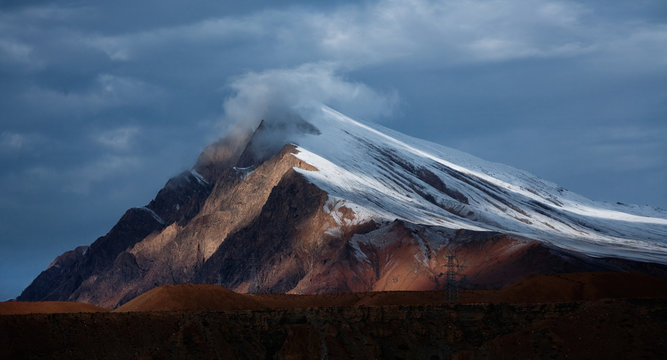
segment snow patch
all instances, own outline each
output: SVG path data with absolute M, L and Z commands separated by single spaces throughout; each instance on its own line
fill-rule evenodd
M 249 176 L 256 170 L 256 166 L 252 165 L 254 166 L 244 167 L 238 167 L 234 166 L 233 169 L 234 170 L 239 174 L 241 175 L 242 179 L 244 179 L 244 180 Z
M 335 238 L 339 238 L 343 236 L 344 232 L 343 231 L 340 227 L 333 227 L 328 229 L 323 233 L 330 236 L 331 236 Z
M 361 249 L 359 244 L 360 238 L 359 240 L 358 235 L 354 235 L 350 241 L 349 242 L 349 243 L 352 248 L 354 252 L 354 255 L 357 260 L 361 262 L 366 262 L 370 264 L 371 262 L 369 258 L 367 256 Z
M 358 205 L 348 201 L 329 196 L 323 207 L 323 211 L 331 216 L 336 226 L 331 227 L 324 232 L 326 234 L 338 238 L 344 234 L 344 228 L 362 224 L 371 221 L 377 217 L 378 215 Z
M 163 225 L 165 224 L 165 221 L 156 213 L 152 210 L 144 206 L 145 207 L 141 207 L 135 208 L 141 210 L 148 212 L 158 223 L 159 223 Z
M 424 240 L 418 233 L 413 233 L 413 238 L 416 239 L 420 252 L 420 253 L 415 254 L 415 258 L 416 260 L 421 262 L 424 266 L 428 268 L 430 264 L 429 265 L 429 261 L 431 254 L 431 253 L 426 246 Z
M 85 256 L 87 253 L 89 249 L 89 246 L 83 245 L 84 246 L 79 246 L 76 248 L 75 249 L 80 255 Z
M 202 185 L 209 185 L 208 181 L 199 173 L 194 169 L 191 169 L 190 172 L 195 179 Z

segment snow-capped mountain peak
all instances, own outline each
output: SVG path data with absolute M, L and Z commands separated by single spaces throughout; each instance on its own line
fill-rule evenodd
M 667 263 L 667 213 L 646 207 L 600 203 L 592 201 L 525 172 L 505 165 L 488 162 L 470 155 L 432 143 L 412 138 L 378 126 L 367 125 L 354 120 L 324 105 L 320 111 L 306 120 L 319 131 L 306 134 L 296 133 L 288 140 L 298 146 L 298 158 L 315 167 L 317 171 L 297 170 L 333 197 L 345 202 L 361 218 L 381 220 L 399 219 L 419 224 L 435 225 L 456 229 L 499 231 L 541 240 L 561 247 L 575 250 L 595 256 L 616 256 L 657 261 Z
M 254 131 L 242 131 L 206 147 L 193 169 L 171 178 L 148 205 L 129 209 L 106 235 L 102 236 L 83 251 L 67 251 L 37 277 L 19 298 L 23 300 L 76 300 L 113 308 L 158 285 L 178 283 L 217 283 L 238 292 L 316 293 L 397 290 L 431 290 L 444 288 L 442 273 L 452 253 L 464 264 L 469 287 L 498 288 L 531 274 L 588 271 L 637 271 L 664 276 L 667 262 L 667 213 L 646 207 L 597 203 L 520 170 L 476 158 L 468 154 L 353 120 L 325 106 L 301 116 L 287 112 L 261 123 Z

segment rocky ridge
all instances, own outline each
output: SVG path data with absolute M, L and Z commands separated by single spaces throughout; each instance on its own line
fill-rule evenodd
M 562 273 L 577 271 L 637 271 L 667 277 L 663 260 L 667 258 L 663 235 L 667 231 L 666 220 L 643 208 L 632 214 L 606 208 L 592 212 L 590 203 L 576 197 L 520 172 L 513 179 L 505 168 L 489 166 L 484 174 L 472 164 L 465 169 L 425 153 L 393 134 L 385 135 L 324 108 L 324 120 L 292 117 L 285 122 L 263 122 L 253 133 L 237 133 L 206 148 L 194 168 L 171 179 L 148 205 L 128 210 L 110 232 L 90 245 L 61 255 L 20 295 L 19 300 L 59 300 L 80 301 L 113 308 L 153 288 L 164 284 L 217 283 L 237 292 L 292 293 L 296 294 L 396 290 L 430 290 L 443 288 L 447 256 L 457 257 L 460 285 L 470 288 L 498 288 L 531 274 Z M 321 156 L 312 152 L 321 143 Z M 645 239 L 635 234 L 645 228 Z M 469 163 L 471 158 L 455 154 L 461 159 Z M 494 173 L 500 181 L 489 178 Z

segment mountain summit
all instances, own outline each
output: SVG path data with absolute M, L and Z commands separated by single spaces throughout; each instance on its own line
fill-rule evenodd
M 316 293 L 352 291 L 400 290 L 423 290 L 444 288 L 447 257 L 455 256 L 467 288 L 497 288 L 530 274 L 581 271 L 639 271 L 667 276 L 667 211 L 631 205 L 597 203 L 520 170 L 476 158 L 470 155 L 400 134 L 381 127 L 363 124 L 325 106 L 305 117 L 290 115 L 262 122 L 254 132 L 240 132 L 206 148 L 194 168 L 171 179 L 148 206 L 128 210 L 111 231 L 88 247 L 81 247 L 60 256 L 20 295 L 19 300 L 76 300 L 113 308 L 158 285 L 184 283 L 218 283 L 238 292 Z

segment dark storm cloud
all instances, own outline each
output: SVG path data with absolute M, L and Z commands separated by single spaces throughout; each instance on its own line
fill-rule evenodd
M 667 205 L 667 141 L 667 86 L 667 10 L 664 2 L 515 0 L 493 1 L 395 1 L 335 2 L 285 1 L 243 2 L 154 0 L 150 1 L 0 1 L 0 167 L 0 272 L 17 274 L 0 285 L 0 297 L 13 297 L 60 252 L 90 242 L 110 228 L 126 208 L 146 204 L 168 177 L 193 164 L 199 150 L 239 120 L 260 117 L 273 106 L 304 107 L 320 101 L 361 119 L 381 122 L 389 127 L 531 171 L 594 199 Z

